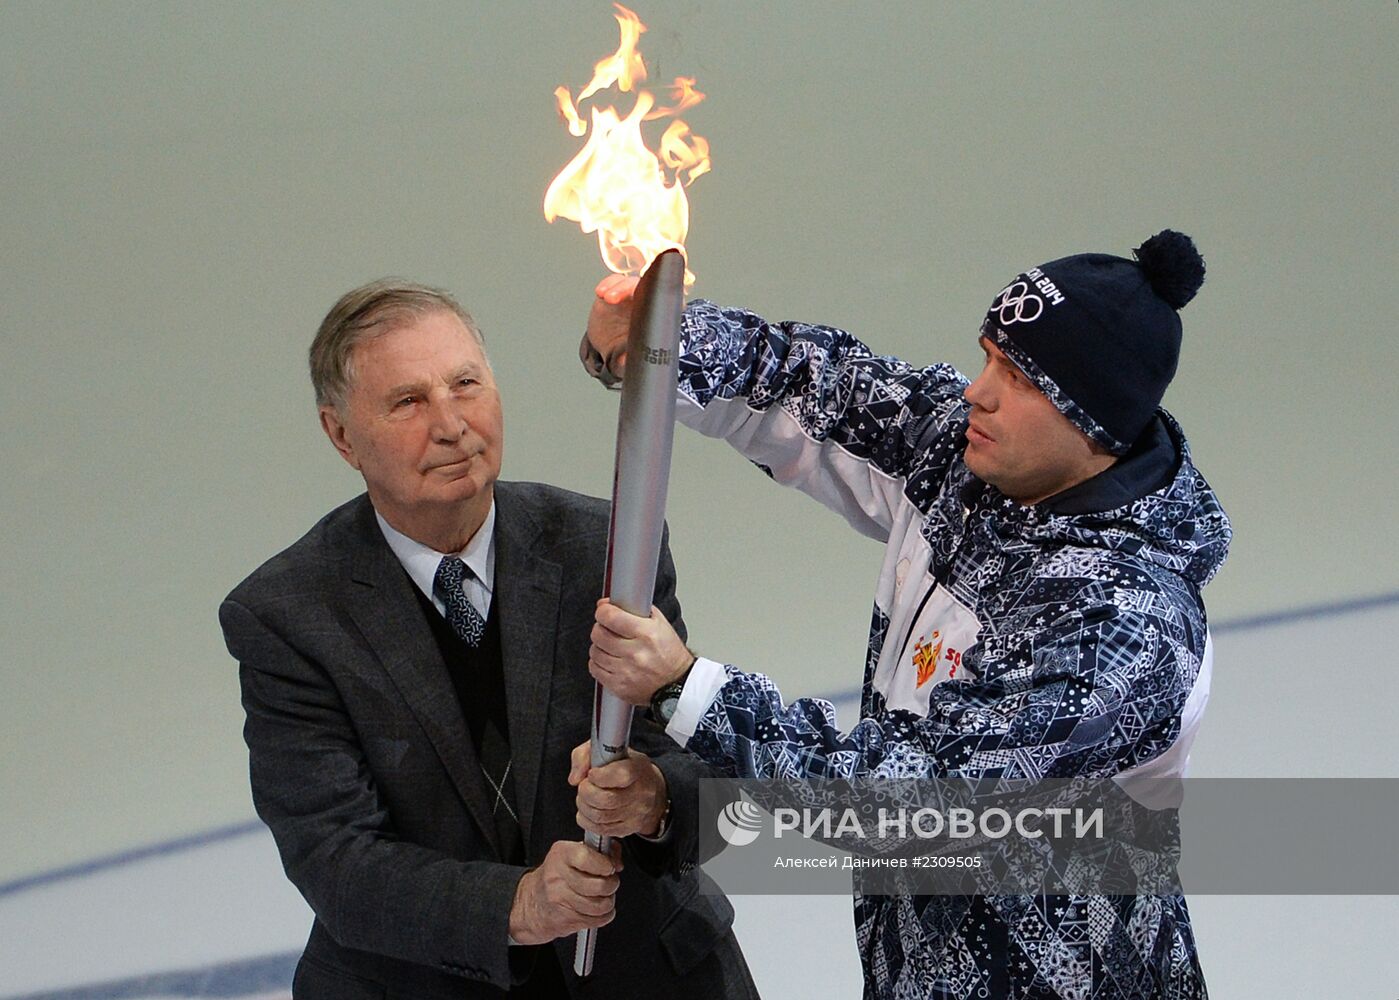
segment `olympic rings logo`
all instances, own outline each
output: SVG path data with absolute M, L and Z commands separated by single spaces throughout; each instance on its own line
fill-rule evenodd
M 1020 281 L 1012 284 L 1003 290 L 990 309 L 996 312 L 1001 326 L 1004 327 L 1017 322 L 1032 322 L 1040 316 L 1044 308 L 1044 303 L 1041 297 L 1030 292 L 1027 282 Z

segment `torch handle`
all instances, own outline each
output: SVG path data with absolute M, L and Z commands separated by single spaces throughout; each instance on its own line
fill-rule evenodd
M 595 691 L 591 765 L 597 767 L 625 758 L 633 708 L 598 685 Z M 595 928 L 586 928 L 578 932 L 575 946 L 574 973 L 582 978 L 591 975 L 595 952 L 597 936 Z M 589 846 L 605 855 L 611 853 L 612 838 L 585 831 L 584 840 Z M 615 740 L 614 747 L 620 744 L 620 750 L 608 751 L 604 746 L 604 739 Z
M 628 340 L 626 375 L 622 385 L 614 469 L 614 481 L 604 593 L 610 602 L 637 616 L 650 616 L 664 526 L 664 512 L 673 439 L 678 346 L 685 266 L 683 254 L 673 250 L 660 254 L 647 269 L 635 291 Z M 599 767 L 626 757 L 633 714 L 633 707 L 597 685 L 592 722 L 592 766 Z M 585 928 L 577 934 L 573 972 L 580 976 L 591 975 L 597 931 Z M 610 838 L 586 834 L 586 843 L 605 853 L 610 850 Z

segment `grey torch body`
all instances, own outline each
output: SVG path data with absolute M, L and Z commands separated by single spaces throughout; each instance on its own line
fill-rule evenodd
M 634 293 L 620 403 L 604 597 L 627 612 L 645 617 L 650 615 L 663 533 L 668 479 L 673 443 L 679 333 L 683 306 L 684 256 L 672 249 L 658 255 L 644 273 Z M 598 685 L 595 690 L 592 724 L 592 767 L 598 767 L 626 757 L 634 708 Z M 577 933 L 573 972 L 586 977 L 592 970 L 597 931 L 590 928 Z M 607 854 L 611 838 L 586 833 L 587 844 Z

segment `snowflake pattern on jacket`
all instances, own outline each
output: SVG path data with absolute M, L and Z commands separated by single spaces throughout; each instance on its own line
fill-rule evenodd
M 786 705 L 768 678 L 725 665 L 726 680 L 685 746 L 741 778 L 972 777 L 1015 779 L 1120 776 L 1159 758 L 1183 739 L 1182 715 L 1199 675 L 1208 637 L 1200 592 L 1224 561 L 1232 531 L 1223 508 L 1191 461 L 1183 433 L 1164 409 L 1157 414 L 1178 458 L 1174 474 L 1161 488 L 1101 513 L 1057 513 L 1052 501 L 1025 508 L 974 476 L 964 463 L 967 379 L 947 364 L 916 368 L 894 358 L 877 356 L 844 330 L 798 323 L 771 324 L 751 313 L 697 300 L 684 313 L 680 363 L 680 420 L 704 433 L 725 439 L 776 480 L 808 493 L 887 546 L 870 627 L 859 723 L 843 734 L 827 701 L 803 698 Z M 1182 896 L 857 896 L 855 916 L 867 998 L 1051 998 L 1101 1000 L 1206 996 L 1186 906 Z M 974 638 L 931 684 L 933 636 L 923 617 L 931 598 L 972 624 Z M 916 680 L 906 673 L 917 653 L 923 655 Z

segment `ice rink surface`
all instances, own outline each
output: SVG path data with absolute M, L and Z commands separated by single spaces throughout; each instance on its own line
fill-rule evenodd
M 247 1000 L 288 997 L 290 978 L 311 921 L 311 912 L 283 876 L 271 837 L 258 820 L 249 821 L 0 885 L 0 998 L 34 1000 L 225 998 Z M 1193 760 L 1192 775 L 1212 777 L 1399 777 L 1399 747 L 1385 699 L 1318 697 L 1303 718 L 1272 717 L 1271 722 L 1299 735 L 1284 754 L 1245 739 L 1244 717 L 1271 710 L 1266 690 L 1251 698 L 1231 690 L 1238 676 L 1256 676 L 1259 663 L 1288 664 L 1296 649 L 1322 628 L 1338 637 L 1335 663 L 1384 657 L 1399 625 L 1399 595 L 1216 626 L 1215 689 Z M 1399 930 L 1399 898 L 1379 896 L 1195 896 L 1190 899 L 1204 968 L 1214 997 L 1348 996 L 1392 999 L 1399 969 L 1391 941 Z M 861 985 L 849 900 L 843 896 L 734 896 L 737 934 L 764 997 L 858 997 Z M 858 702 L 851 691 L 834 696 L 840 718 L 854 720 Z M 1370 734 L 1338 744 L 1316 734 Z

